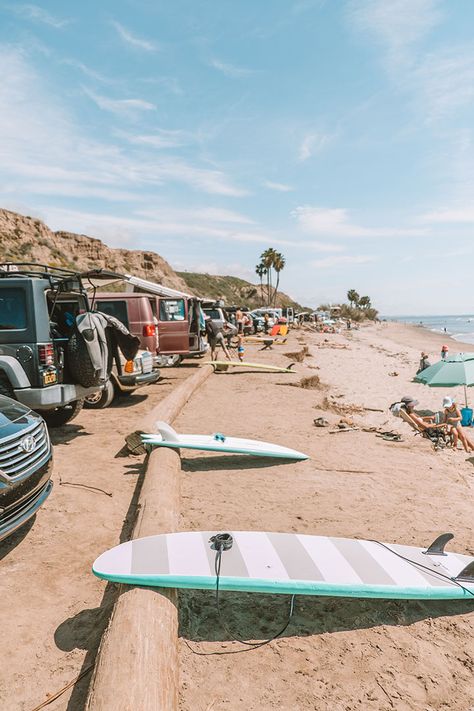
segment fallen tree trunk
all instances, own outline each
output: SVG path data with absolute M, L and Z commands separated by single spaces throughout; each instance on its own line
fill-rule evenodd
M 87 711 L 158 711 L 176 711 L 178 702 L 178 615 L 176 590 L 122 586 L 121 594 L 116 603 L 108 626 L 100 646 L 86 706 Z M 164 448 L 155 448 L 149 456 L 139 502 L 139 511 L 132 538 L 178 530 L 179 502 L 180 455 L 178 451 Z M 157 420 L 172 422 L 198 387 L 206 380 L 213 369 L 205 367 L 200 369 L 153 409 L 142 424 L 144 431 L 155 431 L 154 424 Z

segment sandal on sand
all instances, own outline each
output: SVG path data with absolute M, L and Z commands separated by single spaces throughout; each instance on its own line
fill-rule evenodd
M 376 436 L 381 438 L 387 441 L 403 441 L 401 435 L 397 433 L 391 432 L 383 432 L 385 433 L 376 434 Z
M 314 419 L 314 425 L 317 427 L 325 427 L 329 426 L 329 422 L 324 418 L 323 417 L 319 417 Z
M 125 437 L 126 446 L 130 454 L 137 455 L 142 455 L 147 453 L 147 449 L 145 447 L 141 438 L 141 434 L 145 434 L 144 431 L 138 430 L 130 434 Z

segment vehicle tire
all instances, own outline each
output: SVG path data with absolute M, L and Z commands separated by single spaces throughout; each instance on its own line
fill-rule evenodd
M 84 401 L 84 407 L 88 409 L 103 409 L 109 406 L 112 402 L 114 398 L 115 394 L 114 386 L 110 380 L 108 380 L 104 389 L 98 392 L 86 397 Z
M 58 407 L 52 410 L 38 410 L 49 427 L 59 427 L 73 420 L 79 413 L 82 409 L 84 402 L 83 398 L 79 400 L 74 401 L 66 405 Z
M 92 387 L 100 384 L 100 373 L 96 372 L 91 361 L 87 347 L 82 336 L 78 331 L 74 331 L 69 340 L 67 346 L 67 355 L 69 371 L 75 380 L 84 387 Z
M 4 373 L 0 372 L 0 394 L 11 398 L 15 399 L 13 388 L 8 378 Z

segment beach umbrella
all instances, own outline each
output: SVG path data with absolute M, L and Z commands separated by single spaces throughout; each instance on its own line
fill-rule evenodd
M 415 376 L 414 381 L 422 383 L 431 387 L 449 387 L 464 386 L 466 406 L 467 408 L 467 387 L 474 386 L 474 353 L 459 353 L 448 357 L 430 366 Z

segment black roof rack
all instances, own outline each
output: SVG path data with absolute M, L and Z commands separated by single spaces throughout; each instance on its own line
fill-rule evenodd
M 39 263 L 29 262 L 0 262 L 0 278 L 10 275 L 45 277 L 49 278 L 53 276 L 59 278 L 75 277 L 79 276 L 80 272 L 59 267 L 55 267 Z

